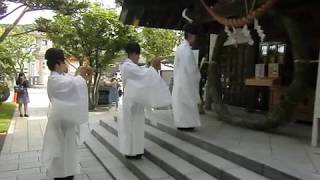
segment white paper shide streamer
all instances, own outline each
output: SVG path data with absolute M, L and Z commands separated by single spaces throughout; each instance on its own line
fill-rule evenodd
M 261 42 L 263 42 L 266 36 L 264 33 L 264 31 L 262 30 L 260 25 L 259 24 L 257 19 L 255 19 L 254 22 L 254 27 L 257 32 L 259 37 L 260 37 Z
M 235 39 L 235 34 L 232 32 L 230 30 L 227 25 L 226 27 L 225 25 L 225 32 L 226 32 L 228 36 L 228 40 L 226 40 L 232 43 L 230 44 L 237 44 L 236 37 Z
M 248 44 L 252 46 L 254 43 L 254 42 L 251 36 L 250 31 L 251 30 L 249 30 L 247 25 L 246 25 L 242 28 L 242 32 L 244 36 L 248 39 Z

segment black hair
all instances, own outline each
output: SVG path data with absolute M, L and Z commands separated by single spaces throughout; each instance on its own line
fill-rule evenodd
M 18 75 L 18 76 L 16 80 L 16 85 L 24 85 L 24 81 L 20 78 L 22 77 L 25 77 L 25 74 L 22 72 L 21 71 Z
M 45 58 L 47 61 L 47 65 L 50 70 L 53 71 L 55 70 L 55 65 L 58 64 L 64 63 L 65 59 L 64 54 L 62 50 L 58 48 L 51 48 L 47 50 L 45 54 Z
M 24 72 L 20 72 L 18 75 L 19 79 L 21 76 L 25 76 Z
M 125 50 L 128 55 L 133 53 L 140 54 L 141 50 L 140 45 L 136 42 L 130 42 L 126 45 Z
M 187 39 L 189 35 L 190 34 L 197 35 L 198 33 L 198 29 L 196 24 L 192 24 L 188 23 L 189 24 L 185 24 L 183 27 L 184 34 L 184 38 Z
M 185 32 L 184 35 L 184 39 L 188 39 L 189 35 L 190 34 Z

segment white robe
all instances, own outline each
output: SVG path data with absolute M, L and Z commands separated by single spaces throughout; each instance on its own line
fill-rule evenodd
M 144 152 L 144 124 L 145 118 L 144 107 L 160 107 L 167 106 L 171 104 L 171 97 L 170 93 L 169 88 L 165 82 L 158 73 L 153 67 L 148 68 L 140 67 L 132 62 L 130 59 L 126 59 L 120 67 L 122 78 L 124 85 L 124 90 L 123 103 L 122 108 L 120 112 L 119 125 L 119 149 L 122 154 L 134 156 L 134 155 L 143 154 Z
M 88 121 L 88 95 L 86 81 L 80 76 L 74 76 L 59 74 L 53 71 L 48 78 L 47 87 L 47 91 L 50 102 L 48 113 L 48 121 L 44 136 L 42 155 L 42 161 L 47 170 L 47 175 L 51 177 L 64 177 L 74 175 L 80 173 L 80 170 L 78 166 L 77 153 L 77 132 L 80 128 L 80 125 Z
M 200 120 L 198 109 L 198 104 L 200 101 L 199 91 L 200 73 L 193 53 L 190 45 L 185 39 L 177 49 L 175 58 L 174 63 L 174 77 L 172 97 L 172 107 L 175 126 L 179 128 L 189 128 L 196 127 L 201 125 Z

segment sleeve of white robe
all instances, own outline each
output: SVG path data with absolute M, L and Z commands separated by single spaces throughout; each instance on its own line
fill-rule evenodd
M 125 97 L 135 102 L 146 106 L 155 107 L 162 107 L 167 106 L 171 104 L 171 96 L 169 88 L 165 82 L 161 77 L 157 71 L 152 67 L 148 68 L 140 67 L 135 64 L 131 63 L 124 63 L 122 69 L 123 73 L 124 73 L 126 78 L 125 87 Z
M 47 84 L 51 87 L 48 87 L 48 92 L 50 99 L 51 103 L 51 107 L 49 111 L 49 117 L 72 124 L 77 125 L 84 123 L 88 121 L 88 97 L 87 86 L 85 80 L 80 76 L 57 76 L 55 77 L 49 78 L 50 83 Z

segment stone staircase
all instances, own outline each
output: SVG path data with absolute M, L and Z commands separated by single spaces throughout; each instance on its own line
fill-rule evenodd
M 294 180 L 299 179 L 269 166 L 236 154 L 225 149 L 217 146 L 195 137 L 188 135 L 188 133 L 182 132 L 158 122 L 156 123 L 146 119 L 145 128 L 145 153 L 141 160 L 127 160 L 118 150 L 118 142 L 117 121 L 106 121 L 100 120 L 99 124 L 93 125 L 91 135 L 87 140 L 85 144 L 112 177 L 113 179 L 126 180 L 132 180 L 136 179 L 149 180 L 153 179 L 162 180 L 168 180 L 172 179 L 185 180 L 195 179 L 196 180 L 214 180 L 218 179 L 225 180 L 264 180 L 268 179 L 281 180 Z M 112 157 L 110 160 L 110 153 Z M 104 157 L 108 155 L 109 158 Z

